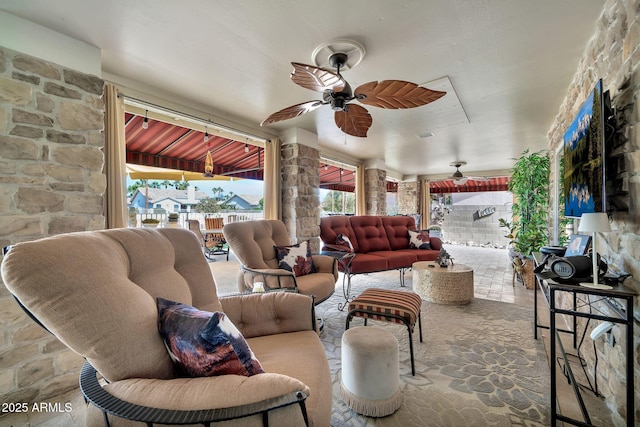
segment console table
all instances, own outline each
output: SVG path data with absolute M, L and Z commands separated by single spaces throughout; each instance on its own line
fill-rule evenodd
M 550 279 L 544 279 L 536 274 L 534 290 L 534 338 L 537 339 L 538 328 L 550 329 L 551 381 L 551 421 L 554 426 L 558 421 L 577 426 L 593 426 L 581 395 L 581 391 L 575 379 L 565 351 L 559 336 L 560 332 L 572 334 L 573 338 L 573 347 L 577 349 L 577 317 L 611 322 L 625 327 L 626 333 L 626 412 L 627 416 L 626 425 L 630 427 L 635 426 L 634 391 L 634 350 L 633 319 L 635 291 L 621 285 L 614 286 L 613 289 L 598 289 L 583 287 L 579 285 L 557 283 Z M 555 356 L 558 348 L 563 358 L 566 372 L 582 413 L 583 421 L 573 419 L 558 413 L 557 402 L 557 376 L 555 364 Z M 540 325 L 538 317 L 537 308 L 538 289 L 542 292 L 550 311 L 550 317 L 549 326 Z M 590 306 L 594 303 L 602 300 L 616 302 L 608 305 L 612 315 L 578 311 L 581 306 Z M 571 330 L 557 328 L 556 318 L 558 314 L 570 315 L 572 319 Z M 561 293 L 567 293 L 571 295 L 572 304 L 570 308 L 562 308 L 557 306 L 556 296 Z M 536 253 L 534 257 L 536 264 L 540 264 L 543 258 L 542 254 Z M 591 301 L 591 297 L 596 297 L 595 301 Z

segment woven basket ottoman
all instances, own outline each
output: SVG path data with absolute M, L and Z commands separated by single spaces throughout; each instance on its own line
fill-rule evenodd
M 341 395 L 344 402 L 352 409 L 360 414 L 372 417 L 383 417 L 391 414 L 399 408 L 402 402 L 402 395 L 399 378 L 399 367 L 398 340 L 389 332 L 377 327 L 368 327 L 360 326 L 345 331 L 342 337 L 341 358 L 342 363 L 341 378 Z
M 412 336 L 416 323 L 418 323 L 420 340 L 422 342 L 421 314 L 420 313 L 422 301 L 421 297 L 415 293 L 402 291 L 390 290 L 374 288 L 369 288 L 364 291 L 349 303 L 349 310 L 346 320 L 346 328 L 348 331 L 351 320 L 355 316 L 364 318 L 364 325 L 367 326 L 367 319 L 381 320 L 403 324 L 408 328 L 412 375 L 415 375 L 415 370 L 414 353 Z

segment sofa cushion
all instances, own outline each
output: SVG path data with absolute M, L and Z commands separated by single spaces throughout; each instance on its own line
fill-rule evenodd
M 304 241 L 297 244 L 282 246 L 274 246 L 279 265 L 279 268 L 293 272 L 295 276 L 302 276 L 316 272 L 315 266 L 314 266 L 308 241 Z
M 439 255 L 439 250 L 435 250 L 407 249 L 402 249 L 395 252 L 400 253 L 405 253 L 410 254 L 416 258 L 416 261 L 434 261 Z
M 348 216 L 330 216 L 328 217 L 322 217 L 320 224 L 320 238 L 324 243 L 335 244 L 338 238 L 338 235 L 343 235 L 349 238 L 354 248 L 354 252 L 359 252 L 358 242 L 356 241 L 354 232 Z
M 218 311 L 213 313 L 199 310 L 191 306 L 157 297 L 158 313 L 158 328 L 172 359 L 179 369 L 188 376 L 195 377 L 225 375 L 233 374 L 237 375 L 250 376 L 264 372 L 261 365 L 255 357 L 244 338 L 232 322 L 223 313 Z
M 366 253 L 377 251 L 387 251 L 392 250 L 383 225 L 381 217 L 377 216 L 355 216 L 350 218 L 351 225 L 355 235 L 359 249 L 359 252 Z
M 409 240 L 409 249 L 418 249 L 429 250 L 433 248 L 431 248 L 429 232 L 428 230 L 422 230 L 418 231 L 408 230 Z
M 385 258 L 388 263 L 388 269 L 394 269 L 410 267 L 412 266 L 412 264 L 418 260 L 416 255 L 410 252 L 404 252 L 401 250 L 396 251 L 379 251 L 368 254 L 371 255 Z
M 377 256 L 374 254 L 369 254 L 357 253 L 351 262 L 351 266 L 350 270 L 352 274 L 381 271 L 389 270 L 389 264 L 388 260 L 383 257 Z
M 397 215 L 395 216 L 383 216 L 382 219 L 383 225 L 387 235 L 390 244 L 391 250 L 396 250 L 409 248 L 409 239 L 408 230 L 416 230 L 414 217 L 408 216 Z

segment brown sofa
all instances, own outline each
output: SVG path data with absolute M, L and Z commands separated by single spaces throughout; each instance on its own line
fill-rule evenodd
M 414 217 L 409 216 L 331 216 L 321 218 L 320 229 L 320 237 L 327 251 L 335 249 L 339 234 L 348 237 L 352 243 L 355 254 L 350 266 L 350 275 L 391 270 L 396 269 L 400 271 L 400 284 L 404 287 L 404 273 L 415 261 L 432 261 L 436 259 L 442 246 L 441 239 L 434 237 L 430 237 L 430 244 L 432 249 L 410 249 L 409 244 L 409 230 L 416 230 Z
M 82 389 L 91 395 L 96 405 L 105 405 L 118 414 L 157 417 L 160 412 L 134 409 L 113 400 L 120 399 L 131 404 L 180 412 L 153 424 L 162 425 L 172 416 L 175 424 L 194 419 L 192 411 L 204 411 L 209 419 L 227 419 L 225 426 L 263 426 L 262 413 L 267 413 L 271 426 L 302 426 L 304 407 L 297 403 L 303 398 L 310 425 L 326 427 L 331 423 L 332 383 L 327 359 L 315 327 L 314 305 L 311 297 L 295 293 L 275 292 L 218 298 L 215 282 L 197 239 L 191 231 L 175 228 L 154 229 L 120 229 L 64 234 L 36 241 L 16 244 L 2 260 L 2 278 L 9 291 L 52 333 L 69 348 L 87 360 L 81 382 L 91 386 Z M 223 311 L 243 335 L 265 372 L 248 377 L 234 374 L 194 378 L 179 376 L 158 330 L 157 297 L 190 305 L 204 311 Z M 98 407 L 88 404 L 86 426 L 104 425 L 103 414 Z M 111 426 L 144 426 L 109 414 Z M 108 384 L 98 385 L 94 368 L 107 380 Z

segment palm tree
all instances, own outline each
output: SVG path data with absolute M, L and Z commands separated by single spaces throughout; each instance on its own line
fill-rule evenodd
M 222 194 L 224 190 L 222 187 L 214 187 L 216 188 L 212 188 L 211 190 L 216 198 L 218 200 L 220 200 L 222 198 Z
M 172 186 L 172 183 L 170 181 L 166 180 L 165 180 L 160 183 L 161 187 L 162 185 L 166 189 L 171 186 Z

